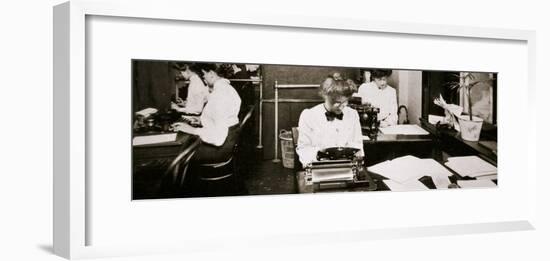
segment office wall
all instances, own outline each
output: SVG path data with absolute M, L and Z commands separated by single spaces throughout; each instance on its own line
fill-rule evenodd
M 279 84 L 319 84 L 326 76 L 331 75 L 335 72 L 339 72 L 344 78 L 359 79 L 359 69 L 355 68 L 325 67 L 303 66 L 266 65 L 262 65 L 263 83 L 263 99 L 274 99 L 274 83 L 276 79 Z M 278 112 L 278 131 L 282 129 L 290 130 L 293 127 L 297 126 L 300 114 L 305 109 L 313 106 L 321 102 L 302 102 L 298 103 L 280 103 Z M 263 134 L 263 158 L 270 159 L 274 157 L 274 143 L 275 139 L 274 134 L 274 102 L 266 102 L 263 106 L 263 122 L 262 126 Z M 320 99 L 317 88 L 311 89 L 301 89 L 279 90 L 279 98 Z M 280 147 L 279 149 L 279 158 L 280 156 Z
M 136 111 L 150 107 L 159 109 L 161 111 L 170 109 L 170 104 L 171 98 L 175 91 L 174 71 L 168 62 L 158 61 L 146 61 L 136 60 L 132 62 L 133 69 L 132 74 L 132 87 L 133 111 Z
M 403 105 L 407 106 L 408 112 L 408 117 L 411 124 L 415 124 L 419 123 L 419 118 L 421 117 L 422 103 L 422 71 L 417 71 L 399 70 L 396 74 L 394 70 L 394 75 L 396 75 L 397 81 L 399 83 L 396 88 L 398 101 L 398 106 Z
M 264 99 L 274 99 L 274 82 L 277 80 L 279 84 L 318 84 L 325 77 L 335 72 L 341 73 L 344 78 L 359 79 L 359 69 L 354 68 L 297 66 L 262 65 L 264 83 L 263 88 Z M 409 113 L 409 121 L 413 124 L 417 124 L 421 116 L 422 94 L 422 71 L 394 70 L 388 80 L 388 84 L 396 89 L 397 94 L 398 104 L 407 106 Z M 277 134 L 281 130 L 289 130 L 293 127 L 297 127 L 300 114 L 305 108 L 312 107 L 320 102 L 310 102 L 290 103 L 280 102 L 278 112 L 278 129 Z M 262 142 L 263 148 L 263 159 L 272 159 L 274 156 L 274 143 L 275 139 L 274 130 L 274 102 L 265 102 L 263 106 Z M 318 89 L 292 89 L 292 90 L 279 90 L 279 98 L 317 99 L 322 100 L 318 93 Z M 278 148 L 280 158 L 280 147 L 279 150 Z
M 397 101 L 399 105 L 399 93 L 401 88 L 399 88 L 400 84 L 400 70 L 393 70 L 391 75 L 389 76 L 387 80 L 387 84 L 392 87 L 395 88 L 398 101 Z
M 422 113 L 422 71 L 409 71 L 408 76 L 409 76 L 408 91 L 408 105 L 409 121 L 413 124 L 418 124 Z

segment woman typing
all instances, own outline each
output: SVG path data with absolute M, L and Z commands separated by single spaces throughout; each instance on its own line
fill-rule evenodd
M 194 118 L 188 118 L 188 123 L 177 123 L 172 126 L 174 130 L 197 135 L 200 137 L 203 142 L 193 157 L 193 162 L 205 163 L 222 162 L 231 158 L 231 154 L 238 135 L 238 127 L 239 121 L 238 116 L 241 104 L 241 100 L 239 96 L 228 80 L 223 77 L 230 71 L 230 67 L 216 64 L 201 64 L 200 66 L 204 79 L 211 91 L 208 97 L 208 101 L 205 106 L 200 117 Z M 201 127 L 192 127 L 194 126 L 203 126 Z
M 199 115 L 202 111 L 205 103 L 206 103 L 209 92 L 208 89 L 198 75 L 200 73 L 199 69 L 196 64 L 184 64 L 181 70 L 181 75 L 184 79 L 189 81 L 188 89 L 187 100 L 178 104 L 174 103 L 171 104 L 171 108 L 180 112 L 188 114 L 195 114 Z
M 356 155 L 360 157 L 364 155 L 361 129 L 358 112 L 347 106 L 348 100 L 356 90 L 356 86 L 352 81 L 327 77 L 321 84 L 320 89 L 320 93 L 325 102 L 308 109 L 306 109 L 301 113 L 298 126 L 299 135 L 296 150 L 300 161 L 304 166 L 316 160 L 317 152 L 320 150 L 331 147 L 350 147 L 359 149 Z

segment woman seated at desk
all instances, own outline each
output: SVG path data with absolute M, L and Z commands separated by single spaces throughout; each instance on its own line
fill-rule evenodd
M 205 103 L 206 103 L 209 92 L 208 88 L 206 87 L 204 83 L 200 78 L 198 74 L 200 73 L 200 68 L 197 67 L 197 64 L 185 64 L 182 69 L 181 74 L 184 79 L 189 81 L 187 99 L 186 101 L 171 104 L 171 108 L 180 112 L 188 114 L 195 114 L 199 115 L 202 111 Z
M 341 79 L 336 79 L 332 77 L 327 77 L 321 84 L 320 89 L 320 93 L 325 102 L 309 109 L 305 109 L 300 115 L 298 127 L 298 138 L 296 151 L 303 166 L 315 160 L 319 150 L 331 147 L 351 147 L 359 149 L 356 156 L 364 156 L 361 128 L 359 118 L 359 114 L 353 109 L 346 106 L 349 99 L 356 90 L 356 86 L 352 81 L 348 81 Z
M 193 118 L 189 118 L 190 124 L 178 122 L 172 126 L 174 130 L 196 135 L 200 137 L 203 142 L 197 150 L 193 157 L 193 162 L 204 163 L 214 163 L 226 161 L 231 158 L 235 142 L 237 138 L 239 121 L 238 116 L 241 103 L 240 97 L 227 79 L 223 78 L 227 73 L 230 68 L 214 64 L 205 64 L 200 65 L 204 80 L 210 88 L 211 92 L 200 117 Z M 193 127 L 190 125 L 196 126 L 200 125 L 203 127 Z

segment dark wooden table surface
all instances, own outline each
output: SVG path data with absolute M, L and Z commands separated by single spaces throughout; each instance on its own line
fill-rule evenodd
M 388 160 L 407 155 L 414 155 L 423 158 L 432 157 L 434 136 L 430 134 L 426 135 L 417 135 L 385 134 L 379 133 L 375 139 L 365 140 L 363 142 L 364 151 L 366 156 L 365 161 L 366 166 L 370 166 Z
M 148 166 L 150 165 L 163 164 L 172 160 L 190 144 L 199 139 L 198 136 L 193 135 L 180 132 L 177 132 L 176 141 L 152 144 L 132 146 L 132 159 L 134 168 L 138 168 Z M 139 136 L 159 134 L 164 134 L 157 132 L 153 132 L 149 133 L 145 133 L 135 134 L 134 137 Z

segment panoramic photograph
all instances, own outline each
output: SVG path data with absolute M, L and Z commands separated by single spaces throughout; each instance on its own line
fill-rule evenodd
M 208 197 L 342 192 L 413 191 L 482 188 L 496 188 L 498 184 L 497 167 L 497 72 L 410 70 L 386 68 L 369 68 L 189 61 L 135 60 L 131 62 L 132 110 L 131 134 L 132 168 L 132 200 Z

